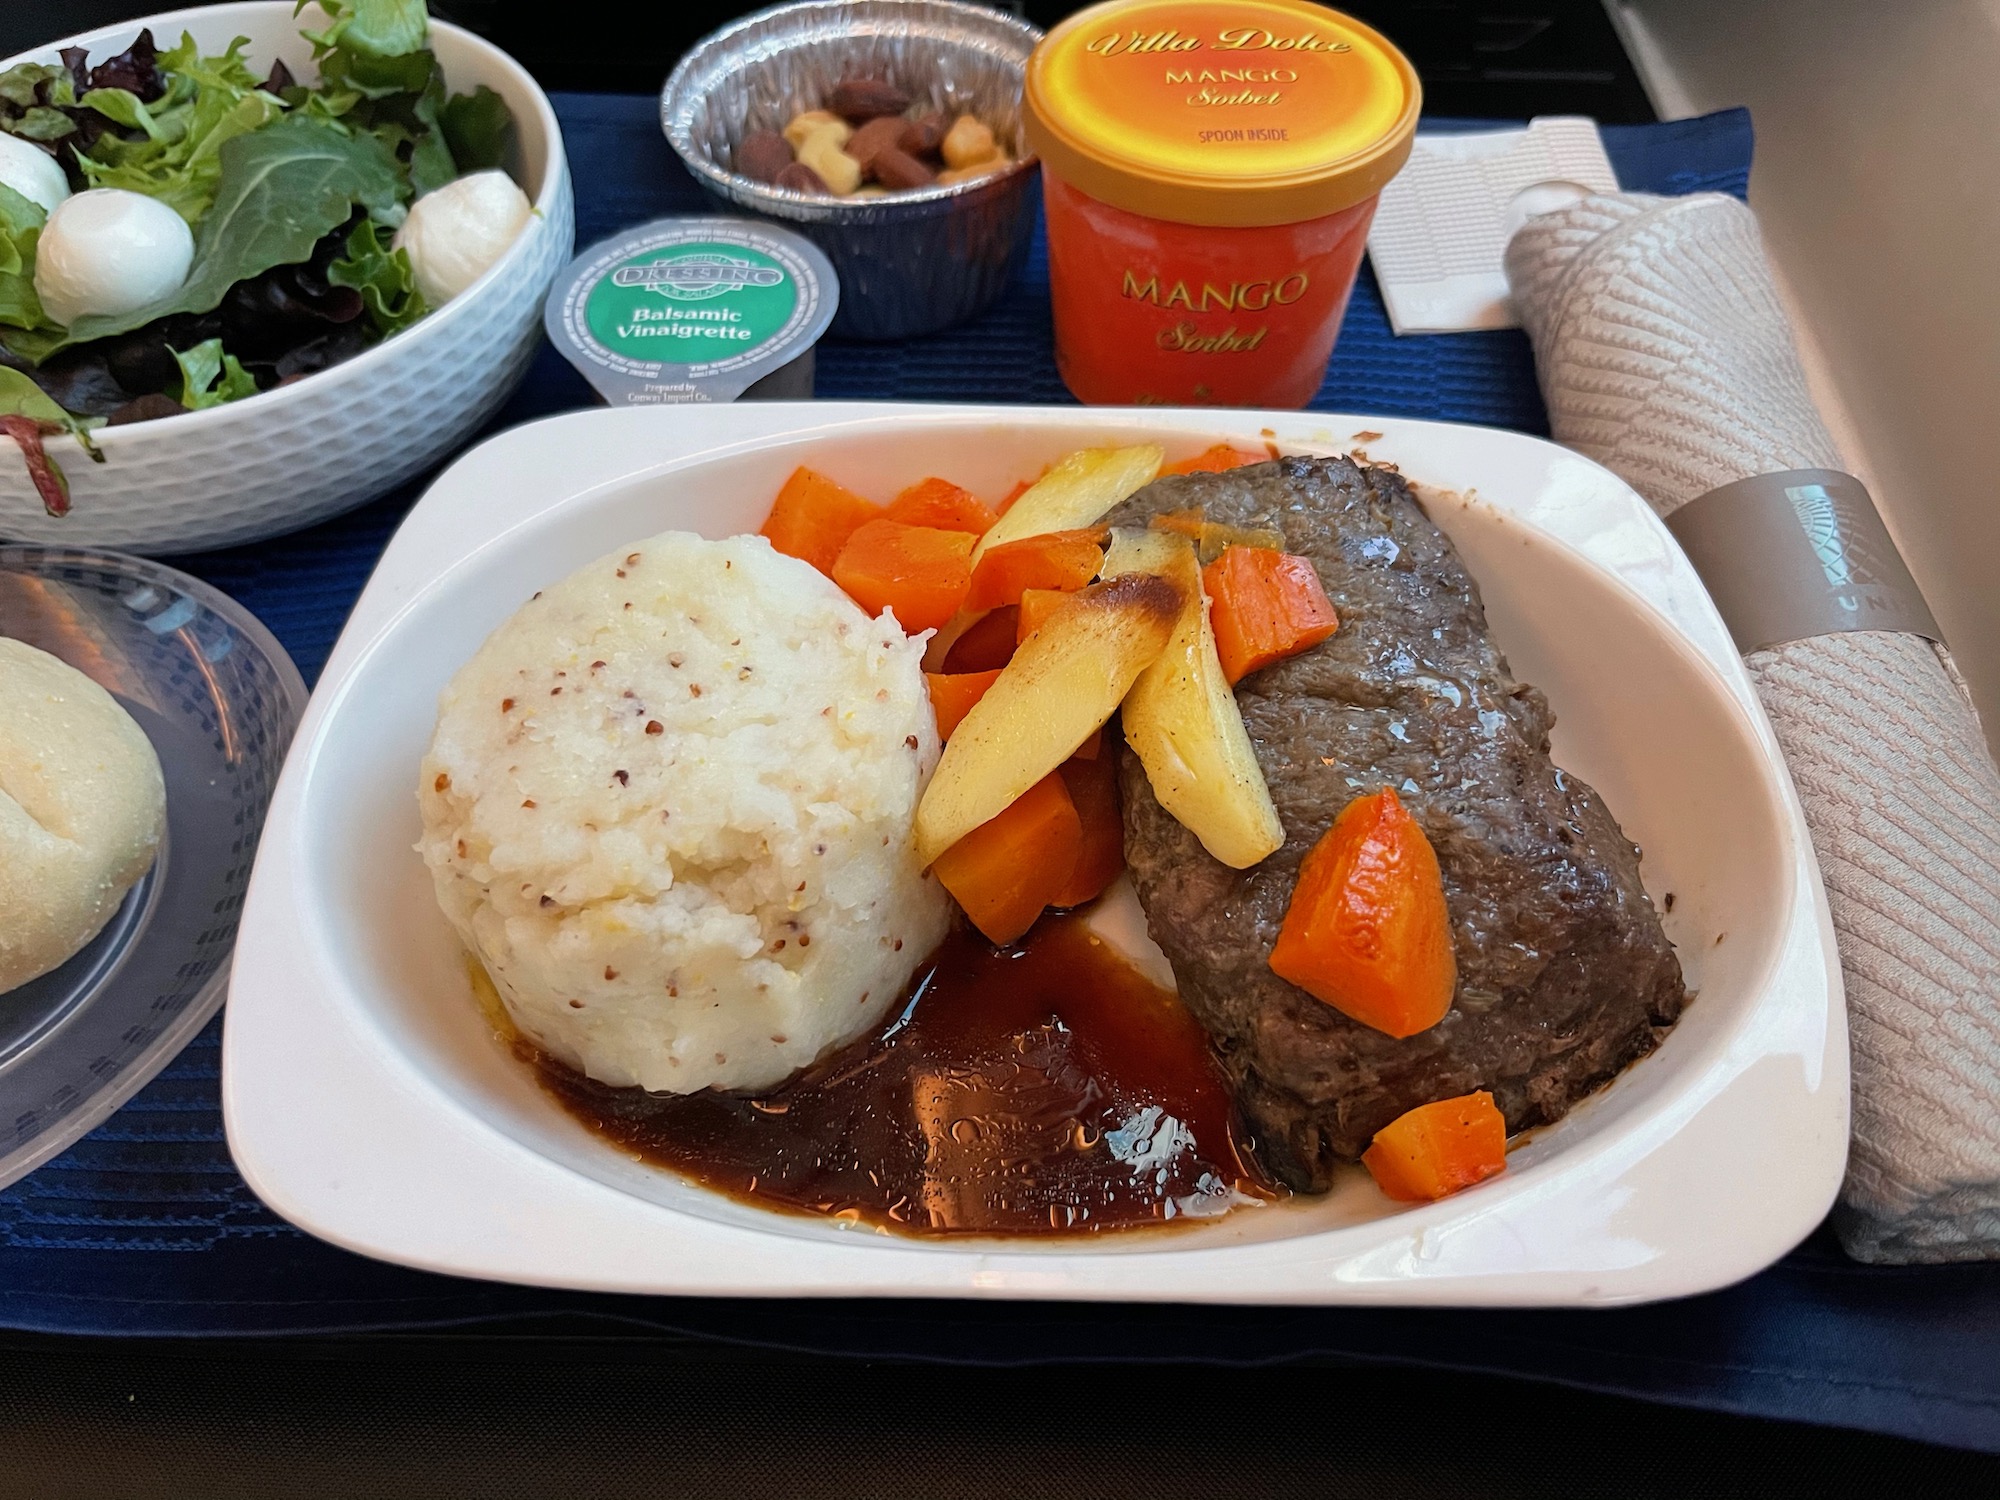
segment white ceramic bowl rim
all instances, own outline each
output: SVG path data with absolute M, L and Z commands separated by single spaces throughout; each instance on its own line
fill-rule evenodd
M 534 123 L 548 151 L 533 201 L 535 217 L 494 264 L 463 292 L 413 326 L 324 371 L 239 401 L 167 419 L 178 433 L 192 434 L 196 424 L 219 425 L 249 412 L 274 412 L 281 402 L 298 399 L 331 369 L 361 374 L 393 356 L 401 340 L 447 320 L 472 316 L 477 291 L 512 272 L 527 253 L 529 237 L 555 206 L 565 178 L 560 129 L 549 99 L 525 68 L 509 54 L 471 31 L 433 17 L 431 30 L 515 75 L 535 107 Z M 292 0 L 238 0 L 234 4 L 192 7 L 114 23 L 0 59 L 0 71 L 24 62 L 54 63 L 62 49 L 82 46 L 96 59 L 108 45 L 122 51 L 144 28 L 168 34 L 195 24 L 209 31 L 222 28 L 231 17 L 247 15 L 292 17 Z M 93 429 L 91 439 L 101 449 L 122 449 L 143 441 L 158 424 L 149 422 Z M 312 27 L 314 14 L 324 15 L 315 4 L 297 17 L 298 27 Z M 530 126 L 516 114 L 517 141 Z

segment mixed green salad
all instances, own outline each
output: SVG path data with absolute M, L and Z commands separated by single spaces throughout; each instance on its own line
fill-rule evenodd
M 398 235 L 419 199 L 477 173 L 494 177 L 527 214 L 526 198 L 498 170 L 514 127 L 507 105 L 490 88 L 450 95 L 429 46 L 425 0 L 319 0 L 331 23 L 306 31 L 320 79 L 301 85 L 280 60 L 259 71 L 240 37 L 219 55 L 203 55 L 190 36 L 163 50 L 147 30 L 124 52 L 93 64 L 81 48 L 64 49 L 59 64 L 24 63 L 0 73 L 0 434 L 17 440 L 51 514 L 67 510 L 67 485 L 42 446 L 42 436 L 68 430 L 94 453 L 88 428 L 177 415 L 244 398 L 332 366 L 412 324 L 455 290 L 412 262 L 464 220 L 436 209 L 427 242 Z

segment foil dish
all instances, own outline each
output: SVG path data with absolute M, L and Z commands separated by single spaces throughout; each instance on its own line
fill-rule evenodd
M 853 339 L 894 340 L 934 332 L 972 318 L 996 301 L 1026 256 L 1039 197 L 1037 162 L 1027 154 L 1021 100 L 1025 62 L 1042 34 L 1025 21 L 981 7 L 942 0 L 806 0 L 753 14 L 712 34 L 686 55 L 668 79 L 661 96 L 662 129 L 691 174 L 726 210 L 778 220 L 815 241 L 833 263 L 840 282 L 840 307 L 830 332 Z M 972 181 L 856 201 L 781 189 L 733 172 L 730 165 L 736 144 L 751 130 L 780 128 L 799 111 L 819 108 L 835 84 L 849 76 L 879 77 L 907 90 L 920 108 L 977 115 L 1017 159 L 1011 167 Z

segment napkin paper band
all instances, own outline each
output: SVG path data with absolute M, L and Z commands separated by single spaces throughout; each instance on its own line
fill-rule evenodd
M 1673 511 L 1665 521 L 1707 587 L 1739 650 L 1744 654 L 1807 637 L 1852 631 L 1911 632 L 1942 644 L 1941 632 L 1860 480 L 1835 470 L 1804 469 L 1755 476 L 1716 488 Z

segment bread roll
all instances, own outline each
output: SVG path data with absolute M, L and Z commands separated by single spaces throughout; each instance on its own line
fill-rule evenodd
M 154 858 L 165 829 L 165 788 L 159 761 L 144 731 L 103 688 L 62 661 L 22 642 L 0 637 L 0 994 L 60 966 L 99 933 Z

